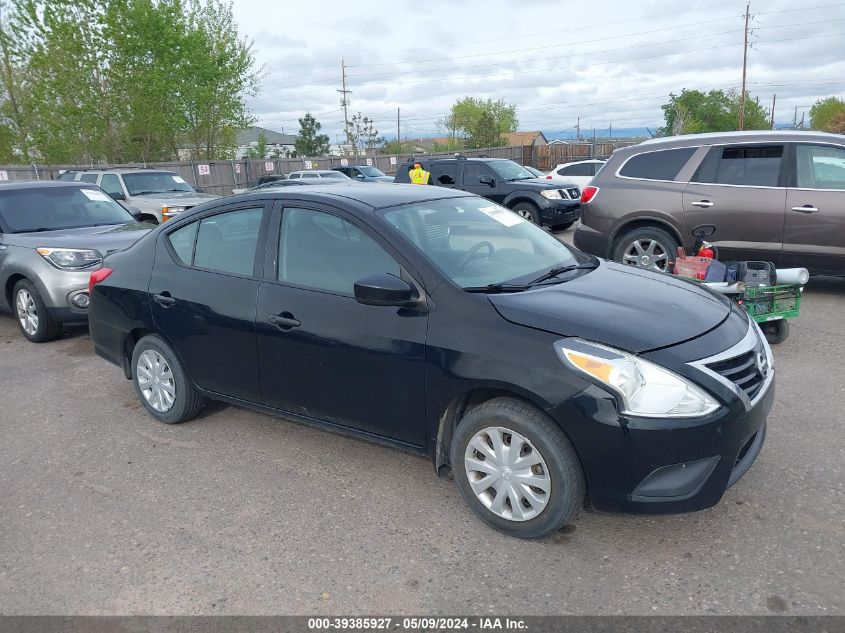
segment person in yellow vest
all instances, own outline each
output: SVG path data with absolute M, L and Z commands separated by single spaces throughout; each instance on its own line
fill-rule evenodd
M 429 184 L 430 172 L 424 170 L 420 162 L 415 162 L 413 169 L 409 171 L 409 176 L 412 184 L 425 185 Z

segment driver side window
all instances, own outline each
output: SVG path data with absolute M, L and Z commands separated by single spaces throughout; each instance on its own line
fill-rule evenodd
M 478 164 L 468 164 L 464 166 L 464 185 L 478 185 L 483 184 L 481 181 L 482 177 L 492 177 L 492 175 L 486 167 Z

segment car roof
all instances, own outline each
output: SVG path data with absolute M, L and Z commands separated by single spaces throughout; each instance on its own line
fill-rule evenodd
M 361 203 L 374 208 L 385 208 L 415 202 L 452 198 L 473 197 L 471 193 L 440 187 L 430 187 L 407 184 L 363 185 L 353 182 L 328 185 L 310 185 L 302 188 L 290 187 L 271 188 L 246 192 L 233 197 L 262 199 L 270 197 L 278 199 L 296 199 L 329 202 L 338 198 Z
M 793 142 L 800 141 L 833 142 L 839 144 L 845 144 L 845 136 L 841 135 L 821 132 L 793 130 L 755 130 L 751 131 L 716 132 L 653 138 L 642 142 L 638 146 L 683 146 L 692 143 L 706 145 L 733 142 Z
M 20 181 L 0 181 L 0 190 L 29 189 L 67 187 L 82 188 L 84 187 L 93 188 L 97 186 L 93 183 L 69 181 L 26 180 L 25 180 Z
M 309 170 L 298 170 L 289 173 L 314 173 L 318 174 L 325 173 L 331 173 L 335 170 L 331 169 L 313 169 Z
M 421 163 L 426 162 L 430 163 L 437 162 L 451 162 L 455 161 L 468 162 L 489 162 L 507 160 L 514 162 L 512 159 L 501 157 L 502 158 L 488 157 L 463 157 L 459 158 L 451 157 L 453 158 L 445 157 L 419 157 L 421 158 L 410 159 L 404 163 L 412 165 L 417 162 Z

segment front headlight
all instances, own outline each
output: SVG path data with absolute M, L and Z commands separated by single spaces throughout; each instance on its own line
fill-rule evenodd
M 78 269 L 87 268 L 101 263 L 102 259 L 102 255 L 96 250 L 82 249 L 56 248 L 45 248 L 36 248 L 36 250 L 39 254 L 56 267 L 62 269 Z
M 543 196 L 548 199 L 562 199 L 562 197 L 559 190 L 555 189 L 549 190 L 544 190 L 539 193 Z
M 697 417 L 706 415 L 718 409 L 719 404 L 698 387 L 686 379 L 658 365 L 622 351 L 578 339 L 569 339 L 555 343 L 555 349 L 562 361 L 576 371 L 609 388 L 617 396 L 622 414 L 649 417 Z

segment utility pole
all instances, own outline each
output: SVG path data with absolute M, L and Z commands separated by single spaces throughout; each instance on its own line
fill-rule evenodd
M 738 130 L 743 130 L 745 121 L 746 76 L 747 64 L 748 40 L 748 30 L 750 15 L 750 2 L 748 2 L 746 8 L 745 16 L 743 60 L 742 77 L 742 85 L 739 105 L 738 124 Z
M 798 106 L 795 106 L 793 122 L 793 129 L 797 129 L 797 124 L 798 123 L 797 116 L 797 112 Z
M 613 134 L 612 133 L 612 121 L 609 125 L 609 139 L 612 143 Z
M 349 98 L 346 96 L 352 92 L 346 88 L 346 75 L 344 59 L 342 57 L 342 89 L 336 91 L 341 93 L 341 104 L 344 114 L 344 131 L 348 143 L 350 142 L 349 123 L 347 108 L 349 104 Z
M 576 140 L 580 141 L 580 117 L 577 118 L 576 129 Z
M 773 129 L 774 127 L 775 108 L 776 102 L 776 92 L 775 94 L 774 92 L 773 97 L 770 122 L 770 129 Z
M 401 142 L 400 119 L 400 108 L 397 107 L 397 154 L 396 152 L 397 160 L 397 165 L 399 160 L 399 156 L 401 152 Z

